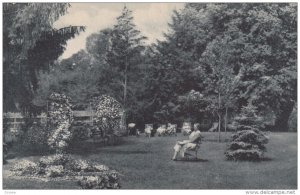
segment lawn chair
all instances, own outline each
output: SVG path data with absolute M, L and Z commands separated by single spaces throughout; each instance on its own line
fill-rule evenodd
M 184 122 L 182 127 L 182 131 L 183 135 L 189 135 L 190 134 L 192 130 L 191 127 L 191 123 L 189 122 Z
M 183 158 L 190 160 L 191 158 L 194 159 L 198 159 L 197 153 L 198 155 L 198 151 L 200 148 L 200 146 L 202 142 L 202 137 L 203 139 L 202 135 L 201 137 L 197 139 L 194 143 L 196 144 L 196 147 L 191 149 L 188 149 L 185 154 L 185 157 Z
M 151 137 L 151 133 L 153 130 L 153 124 L 145 124 L 145 136 L 150 138 Z
M 174 124 L 168 123 L 168 126 L 166 131 L 166 135 L 171 135 L 169 136 L 173 135 L 177 136 L 176 129 L 177 131 L 177 124 Z
M 158 136 L 165 135 L 167 130 L 166 125 L 164 124 L 160 126 L 157 130 L 157 132 Z

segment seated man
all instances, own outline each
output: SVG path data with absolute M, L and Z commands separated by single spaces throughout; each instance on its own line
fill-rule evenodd
M 178 153 L 181 152 L 181 157 L 184 157 L 185 153 L 188 149 L 194 149 L 197 145 L 197 143 L 202 136 L 201 137 L 201 133 L 199 129 L 199 125 L 197 125 L 194 129 L 194 131 L 189 135 L 189 139 L 188 140 L 178 141 L 174 147 L 174 154 L 172 158 L 172 160 L 176 160 L 177 158 Z

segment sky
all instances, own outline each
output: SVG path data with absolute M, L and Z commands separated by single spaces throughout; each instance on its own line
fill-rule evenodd
M 67 26 L 86 26 L 86 31 L 82 32 L 73 39 L 69 40 L 65 51 L 61 57 L 61 59 L 67 58 L 82 49 L 85 49 L 86 38 L 93 33 L 99 32 L 100 30 L 111 27 L 116 23 L 116 18 L 120 15 L 125 3 L 71 3 L 71 7 L 69 9 L 67 14 L 63 16 L 53 24 L 55 28 L 61 28 Z M 168 21 L 169 23 L 174 9 L 183 9 L 184 3 L 126 3 L 126 6 L 133 11 L 134 22 L 136 25 L 138 30 L 140 30 L 144 36 L 148 37 L 147 44 L 154 43 L 157 39 L 162 40 L 164 32 L 168 32 Z

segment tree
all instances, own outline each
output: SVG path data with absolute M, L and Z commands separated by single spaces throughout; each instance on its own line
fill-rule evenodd
M 73 37 L 80 32 L 84 30 L 84 27 L 71 26 L 60 29 L 54 29 L 52 26 L 55 21 L 61 16 L 65 14 L 70 5 L 65 3 L 5 3 L 4 6 L 3 21 L 4 29 L 3 33 L 4 51 L 3 65 L 4 89 L 4 110 L 21 110 L 24 112 L 34 112 L 34 106 L 31 101 L 37 88 L 37 76 L 39 71 L 48 71 L 51 65 L 62 53 L 66 45 L 66 41 Z
M 75 105 L 80 106 L 85 106 L 89 104 L 89 99 L 95 95 L 100 93 L 98 85 L 99 79 L 98 75 L 100 71 L 99 66 L 93 59 L 92 56 L 87 53 L 83 50 L 82 50 L 67 59 L 63 60 L 55 65 L 49 72 L 40 73 L 38 79 L 39 80 L 38 85 L 39 86 L 37 90 L 33 101 L 34 105 L 41 107 L 47 105 L 48 98 L 50 94 L 54 92 L 59 93 L 63 93 L 70 97 Z
M 227 117 L 229 108 L 233 109 L 236 98 L 234 93 L 238 84 L 239 80 L 239 75 L 234 75 L 234 69 L 233 65 L 235 59 L 232 51 L 234 51 L 229 40 L 228 41 L 229 37 L 221 37 L 217 36 L 212 42 L 208 44 L 206 50 L 202 55 L 201 62 L 201 66 L 207 69 L 199 69 L 205 78 L 204 83 L 205 81 L 206 88 L 205 92 L 208 96 L 208 100 L 210 103 L 210 109 L 212 113 L 218 115 L 218 122 L 219 140 L 220 142 L 221 123 L 223 116 L 225 119 L 225 133 L 227 126 Z
M 249 160 L 251 161 L 256 160 L 260 160 L 263 156 L 264 152 L 266 151 L 266 147 L 264 145 L 268 143 L 268 138 L 262 131 L 261 133 L 259 125 L 261 122 L 261 117 L 257 116 L 257 112 L 256 108 L 250 103 L 245 107 L 243 107 L 240 116 L 235 118 L 238 125 L 237 128 L 237 133 L 233 134 L 232 141 L 229 145 L 225 153 L 227 160 Z
M 287 122 L 296 99 L 296 5 L 287 3 L 283 4 L 253 4 L 249 3 L 235 4 L 218 4 L 187 4 L 183 11 L 179 14 L 181 22 L 176 25 L 176 30 L 181 29 L 181 37 L 174 40 L 183 40 L 190 43 L 184 48 L 191 53 L 190 56 L 195 65 L 200 63 L 197 61 L 205 61 L 205 57 L 204 53 L 210 53 L 211 47 L 218 48 L 221 39 L 227 40 L 229 50 L 225 49 L 219 53 L 223 52 L 225 57 L 231 60 L 229 64 L 232 67 L 233 75 L 239 75 L 239 83 L 238 88 L 241 94 L 236 94 L 238 98 L 239 107 L 245 106 L 250 100 L 261 111 L 268 109 L 273 110 L 276 115 L 276 120 L 275 125 L 278 129 L 287 130 Z M 210 69 L 209 63 L 199 65 L 201 71 L 205 72 Z M 223 64 L 221 55 L 216 60 Z M 184 55 L 178 54 L 179 58 L 184 59 Z M 202 87 L 208 89 L 209 85 Z M 171 37 L 175 38 L 174 33 Z
M 122 101 L 125 112 L 125 120 L 126 118 L 126 114 L 128 106 L 128 91 L 130 90 L 129 86 L 134 82 L 132 78 L 134 72 L 138 65 L 141 60 L 141 54 L 144 49 L 143 42 L 146 38 L 140 34 L 133 22 L 132 11 L 128 10 L 128 9 L 125 5 L 121 14 L 117 19 L 117 23 L 112 30 L 110 39 L 111 45 L 110 49 L 107 56 L 107 62 L 111 67 L 115 67 L 122 73 L 121 77 L 122 81 L 121 81 L 123 88 L 123 96 Z

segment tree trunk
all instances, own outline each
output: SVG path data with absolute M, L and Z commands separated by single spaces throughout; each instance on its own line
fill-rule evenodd
M 219 121 L 218 130 L 219 134 L 218 139 L 219 143 L 221 140 L 221 110 L 220 112 L 221 102 L 220 93 L 218 93 L 218 105 L 219 109 L 218 113 L 219 111 L 218 115 Z
M 127 99 L 127 78 L 128 80 L 127 75 L 128 77 L 127 72 L 128 66 L 127 55 L 126 57 L 125 65 L 124 78 L 124 85 L 123 100 L 124 115 L 123 128 L 124 128 L 128 129 L 127 128 L 126 125 L 126 115 L 127 103 L 126 105 L 127 101 L 126 103 Z M 129 136 L 129 132 L 128 130 L 126 131 L 128 131 L 127 133 Z
M 228 112 L 228 108 L 226 105 L 225 112 L 225 119 L 224 123 L 225 127 L 225 133 L 227 133 L 227 120 Z
M 280 131 L 287 132 L 288 130 L 288 121 L 291 114 L 293 110 L 294 104 L 293 102 L 288 102 L 290 103 L 283 104 L 281 107 L 281 112 L 277 114 L 275 121 L 274 131 Z

